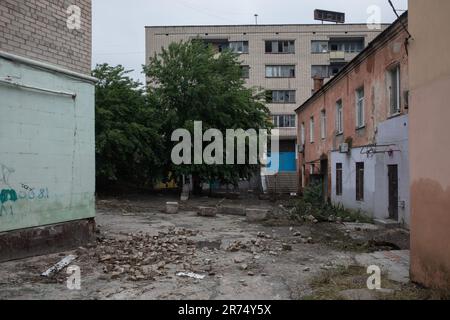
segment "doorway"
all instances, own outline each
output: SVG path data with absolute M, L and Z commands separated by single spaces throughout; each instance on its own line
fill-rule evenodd
M 389 165 L 388 168 L 388 172 L 389 194 L 389 218 L 393 220 L 398 221 L 398 169 L 398 165 Z

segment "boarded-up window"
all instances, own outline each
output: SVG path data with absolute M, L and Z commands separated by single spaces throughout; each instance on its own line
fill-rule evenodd
M 336 166 L 336 194 L 337 196 L 341 196 L 342 194 L 343 185 L 342 184 L 342 163 L 337 163 Z
M 360 162 L 356 163 L 356 200 L 359 201 L 364 201 L 364 162 Z

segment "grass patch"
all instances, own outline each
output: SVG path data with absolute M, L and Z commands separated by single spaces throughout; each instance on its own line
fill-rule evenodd
M 291 208 L 290 212 L 291 212 L 290 216 L 292 220 L 305 221 L 317 220 L 319 222 L 337 222 L 335 221 L 346 222 L 373 223 L 373 220 L 361 211 L 350 210 L 345 208 L 341 205 L 336 205 L 329 203 L 323 201 L 322 189 L 321 185 L 313 185 L 304 189 L 304 193 L 301 199 L 291 201 L 288 206 Z
M 367 280 L 369 276 L 366 272 L 366 268 L 359 266 L 339 266 L 338 268 L 323 272 L 312 280 L 310 284 L 314 294 L 302 298 L 305 300 L 345 300 L 341 293 L 343 290 L 362 289 L 367 290 L 375 299 L 382 300 L 430 300 L 448 299 L 448 294 L 428 289 L 422 288 L 414 284 L 404 284 L 389 280 L 385 274 L 382 275 L 382 288 L 395 290 L 391 293 L 382 293 L 369 291 L 367 288 Z

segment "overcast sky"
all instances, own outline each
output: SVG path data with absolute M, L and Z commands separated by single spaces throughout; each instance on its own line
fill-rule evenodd
M 381 9 L 382 22 L 389 23 L 395 21 L 395 16 L 387 0 L 163 0 L 93 0 L 93 65 L 106 62 L 112 65 L 122 64 L 128 69 L 135 69 L 131 76 L 143 82 L 144 77 L 141 73 L 141 67 L 145 62 L 145 26 L 176 25 L 242 24 L 255 24 L 254 13 L 259 14 L 259 24 L 292 24 L 317 23 L 313 18 L 313 9 L 320 9 L 345 12 L 348 23 L 365 23 L 369 16 L 366 9 L 372 5 L 378 5 Z M 397 9 L 407 9 L 407 0 L 392 0 Z

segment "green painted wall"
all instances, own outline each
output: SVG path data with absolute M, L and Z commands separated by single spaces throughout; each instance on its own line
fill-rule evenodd
M 10 76 L 16 82 L 27 85 L 59 91 L 73 92 L 77 94 L 77 98 L 22 89 L 0 83 L 0 232 L 46 225 L 95 217 L 95 109 L 94 84 L 84 80 L 10 61 L 0 58 L 0 79 Z

